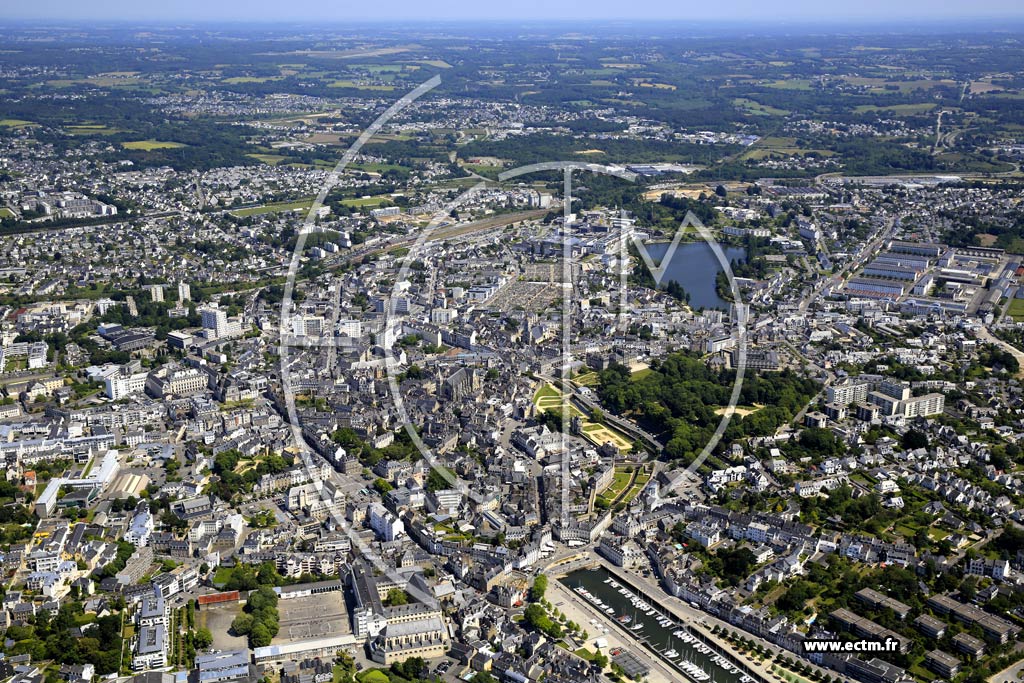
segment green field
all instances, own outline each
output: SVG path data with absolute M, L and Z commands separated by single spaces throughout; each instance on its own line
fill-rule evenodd
M 289 202 L 282 202 L 272 203 L 260 206 L 235 210 L 231 212 L 234 216 L 243 217 L 288 211 L 303 210 L 307 210 L 313 205 L 313 198 L 300 200 Z
M 16 215 L 9 209 L 5 207 L 0 207 L 0 218 L 12 218 Z
M 184 144 L 170 141 L 162 141 L 151 139 L 144 140 L 125 142 L 121 144 L 125 149 L 149 151 L 161 149 L 173 149 L 187 147 Z
M 910 115 L 926 113 L 935 109 L 938 105 L 934 103 L 920 103 L 918 104 L 901 104 L 885 106 L 867 105 L 859 105 L 854 108 L 854 113 L 867 113 L 884 111 L 902 115 Z
M 757 101 L 745 98 L 734 98 L 733 105 L 752 114 L 766 116 L 784 116 L 791 113 L 787 110 L 762 104 Z
M 1016 321 L 1020 321 L 1024 320 L 1024 299 L 1019 299 L 1015 298 L 1010 301 L 1007 311 L 1007 314 L 1012 317 Z
M 37 125 L 30 121 L 18 119 L 0 119 L 0 127 L 14 128 Z
M 287 157 L 283 155 L 271 154 L 252 153 L 246 155 L 268 165 L 276 165 Z
M 100 124 L 79 124 L 69 126 L 65 129 L 72 135 L 110 135 L 116 133 L 123 132 L 119 129 L 113 128 Z
M 828 150 L 810 149 L 805 149 L 798 146 L 796 138 L 792 137 L 781 137 L 769 136 L 760 140 L 750 147 L 740 158 L 758 160 L 775 154 L 786 156 L 803 155 L 814 152 L 822 156 L 831 156 L 835 153 Z
M 372 197 L 346 199 L 341 202 L 343 205 L 351 207 L 360 207 L 377 206 L 387 200 L 387 196 L 374 196 Z
M 554 397 L 556 398 L 560 396 L 560 392 L 549 384 L 543 383 L 537 390 L 534 395 L 533 400 L 535 404 L 539 404 L 541 399 Z
M 797 90 L 811 90 L 811 81 L 808 79 L 781 79 L 763 84 L 767 87 L 778 89 Z
M 282 80 L 283 76 L 270 76 L 266 77 L 233 77 L 222 80 L 224 83 L 231 84 L 263 83 Z
M 328 84 L 328 87 L 337 88 L 348 88 L 360 90 L 375 91 L 391 91 L 395 89 L 395 86 L 387 85 L 379 85 L 363 84 L 349 80 L 337 80 Z

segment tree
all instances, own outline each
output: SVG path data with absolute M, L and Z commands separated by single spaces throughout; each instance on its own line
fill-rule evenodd
M 533 584 L 530 591 L 530 601 L 537 602 L 543 600 L 548 586 L 548 580 L 545 574 L 539 574 L 534 580 Z
M 209 648 L 213 642 L 213 638 L 212 634 L 208 628 L 202 627 L 195 632 L 194 641 L 195 647 L 200 650 Z
M 901 439 L 901 446 L 907 450 L 913 450 L 921 448 L 927 448 L 928 444 L 928 438 L 926 434 L 914 429 L 909 429 L 903 436 Z
M 400 588 L 395 587 L 389 590 L 384 602 L 388 606 L 394 606 L 405 605 L 409 602 L 407 593 Z
M 253 628 L 253 617 L 249 614 L 244 613 L 239 615 L 233 620 L 231 628 L 234 633 L 238 635 L 248 635 Z
M 254 626 L 250 634 L 249 641 L 251 647 L 265 647 L 271 644 L 272 638 L 270 631 L 262 622 Z

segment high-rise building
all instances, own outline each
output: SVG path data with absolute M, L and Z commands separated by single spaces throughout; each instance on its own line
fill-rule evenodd
M 362 334 L 362 326 L 361 321 L 352 319 L 338 320 L 338 333 L 343 336 L 354 338 L 359 338 Z
M 292 318 L 292 331 L 295 336 L 300 337 L 318 337 L 323 333 L 324 319 L 322 316 L 297 316 Z
M 848 405 L 852 403 L 862 403 L 866 401 L 869 393 L 869 384 L 866 382 L 847 380 L 847 381 L 831 386 L 827 388 L 827 401 L 841 406 Z
M 191 301 L 191 297 L 190 284 L 183 282 L 179 282 L 178 287 L 178 298 L 179 302 Z
M 223 309 L 215 308 L 205 308 L 201 310 L 201 323 L 203 328 L 211 331 L 215 337 L 226 337 L 228 333 L 228 324 L 227 313 Z
M 150 294 L 152 302 L 164 302 L 164 294 L 163 285 L 151 285 L 150 288 Z

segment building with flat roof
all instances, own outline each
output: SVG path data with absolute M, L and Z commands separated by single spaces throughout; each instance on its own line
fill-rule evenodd
M 946 678 L 952 678 L 960 671 L 960 660 L 956 657 L 940 650 L 934 650 L 927 653 L 925 657 L 925 663 L 928 668 Z
M 256 664 L 277 663 L 292 660 L 334 656 L 338 651 L 355 648 L 360 641 L 353 633 L 330 637 L 300 640 L 288 643 L 255 648 L 253 652 L 253 660 Z
M 898 618 L 904 619 L 908 616 L 912 609 L 909 605 L 889 597 L 871 588 L 864 588 L 854 594 L 857 599 L 875 609 L 891 609 Z
M 230 650 L 196 655 L 195 668 L 189 683 L 223 683 L 229 681 L 251 681 L 256 679 L 256 666 L 251 662 L 248 650 Z

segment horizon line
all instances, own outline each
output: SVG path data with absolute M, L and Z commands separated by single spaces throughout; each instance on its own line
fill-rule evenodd
M 789 17 L 714 18 L 708 17 L 599 17 L 583 18 L 566 16 L 518 18 L 500 16 L 484 17 L 417 17 L 393 18 L 374 16 L 344 18 L 338 17 L 327 18 L 314 16 L 284 19 L 269 16 L 241 19 L 226 17 L 189 18 L 160 16 L 142 17 L 77 17 L 25 16 L 0 19 L 0 26 L 24 24 L 77 25 L 110 25 L 145 24 L 164 27 L 217 26 L 301 27 L 316 22 L 320 28 L 360 25 L 389 25 L 397 27 L 432 26 L 494 25 L 511 29 L 524 26 L 573 24 L 581 27 L 611 24 L 633 26 L 647 26 L 652 25 L 724 27 L 747 26 L 805 27 L 836 28 L 839 23 L 845 26 L 885 28 L 892 30 L 961 24 L 966 21 L 975 26 L 999 22 L 1018 22 L 1024 29 L 1024 5 L 1017 13 L 975 15 L 952 14 L 919 18 L 910 14 L 884 17 L 869 17 L 858 15 L 835 15 L 827 17 L 811 17 L 804 15 Z M 994 32 L 1010 32 L 1019 27 L 1000 25 L 989 28 Z

